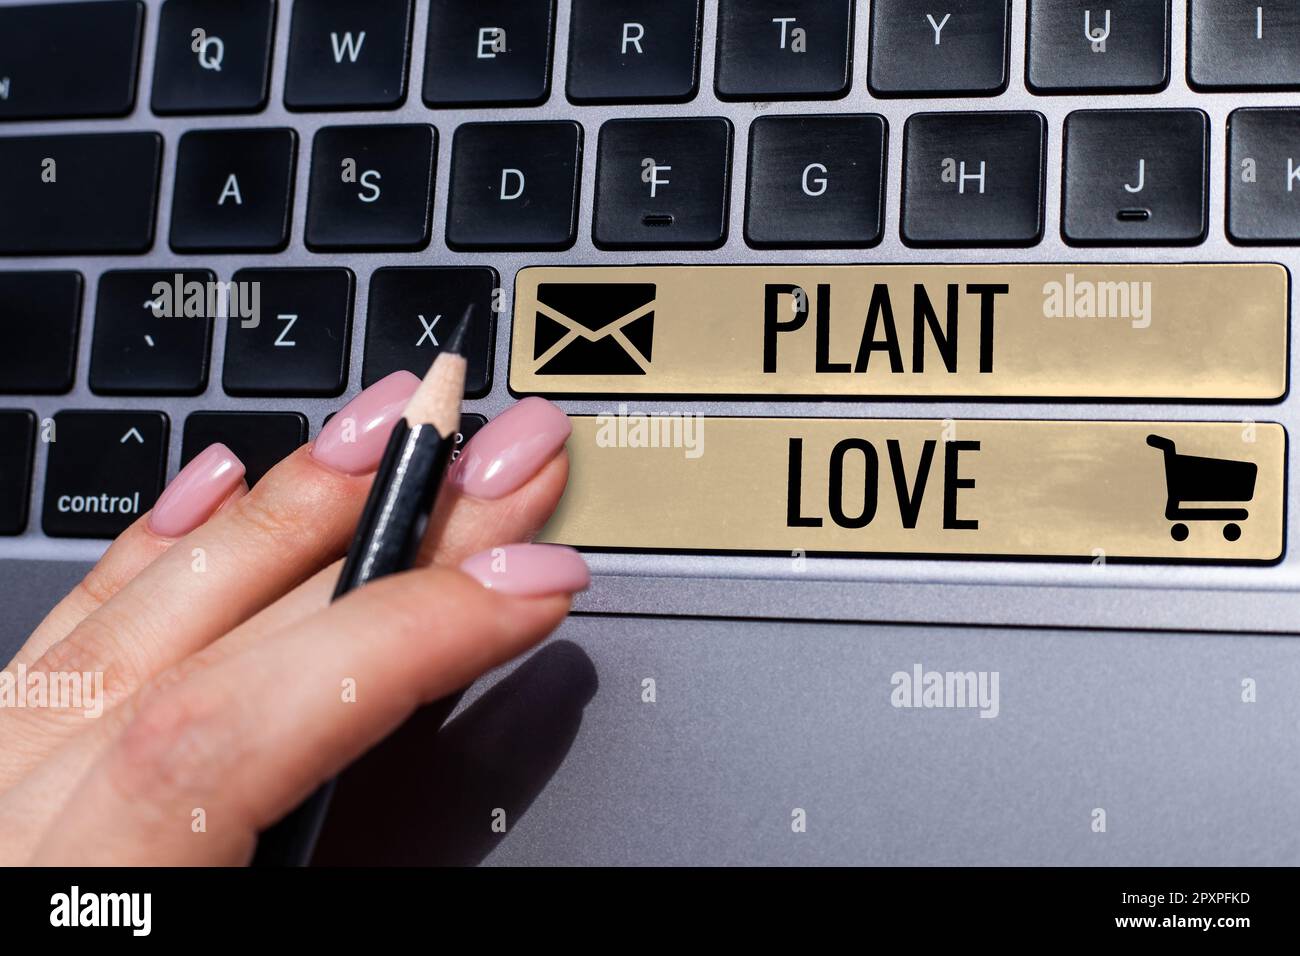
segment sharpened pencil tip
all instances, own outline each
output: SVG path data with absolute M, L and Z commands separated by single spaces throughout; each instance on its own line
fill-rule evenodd
M 470 305 L 444 340 L 429 370 L 407 404 L 404 415 L 410 425 L 433 424 L 443 436 L 453 435 L 459 426 L 461 405 L 467 368 L 467 360 L 464 354 L 467 329 L 474 309 Z
M 465 344 L 471 319 L 475 307 L 471 304 L 467 306 L 462 316 L 452 328 L 445 340 L 441 350 L 444 354 L 465 355 Z

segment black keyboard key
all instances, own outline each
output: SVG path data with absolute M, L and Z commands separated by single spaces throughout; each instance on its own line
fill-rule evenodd
M 719 98 L 741 100 L 766 99 L 836 98 L 846 94 L 851 84 L 851 57 L 854 5 L 852 0 L 720 0 L 717 44 L 716 91 Z
M 241 289 L 257 289 L 257 313 L 253 318 L 227 321 L 223 381 L 226 393 L 245 396 L 330 396 L 340 394 L 346 385 L 350 345 L 354 279 L 351 270 L 340 268 L 305 268 L 297 269 L 243 269 L 232 276 Z
M 1109 6 L 1089 0 L 1029 0 L 1027 61 L 1026 76 L 1029 87 L 1036 93 L 1153 92 L 1161 90 L 1168 84 L 1170 51 L 1170 0 L 1127 0 L 1122 4 Z
M 576 240 L 578 188 L 582 151 L 581 127 L 573 121 L 464 124 L 457 129 L 453 143 L 446 242 L 453 249 L 565 249 Z
M 1239 90 L 1300 89 L 1300 5 L 1294 0 L 1189 0 L 1189 82 L 1195 87 L 1207 90 Z
M 448 329 L 462 316 L 467 306 L 475 306 L 467 339 L 466 395 L 479 398 L 490 389 L 495 317 L 492 307 L 497 300 L 500 280 L 495 270 L 485 267 L 391 267 L 375 270 L 370 281 L 362 383 L 365 387 L 401 368 L 423 377 L 439 351 Z
M 932 9 L 919 10 L 916 0 L 875 0 L 872 6 L 869 73 L 869 86 L 874 96 L 995 95 L 1007 86 L 1010 0 L 951 0 Z
M 838 115 L 834 116 L 779 116 L 756 118 L 750 129 L 745 229 L 747 242 L 758 247 L 858 247 L 876 245 L 882 237 L 882 222 L 886 123 L 878 115 Z
M 35 272 L 0 272 L 0 339 L 5 344 L 0 349 L 0 393 L 64 393 L 72 387 L 76 363 L 76 347 L 82 307 L 82 275 L 69 271 L 39 271 Z
M 166 464 L 169 424 L 166 414 L 154 411 L 107 412 L 99 411 L 64 411 L 54 415 L 54 440 L 50 441 L 45 483 L 42 525 L 46 535 L 57 537 L 113 538 L 151 508 L 162 490 Z
M 280 461 L 307 441 L 307 418 L 298 412 L 199 412 L 191 413 L 185 421 L 182 449 L 182 467 L 212 444 L 221 443 L 227 446 L 245 465 L 245 481 L 250 488 Z
M 147 270 L 105 272 L 99 280 L 89 378 L 91 390 L 100 394 L 193 395 L 202 392 L 207 383 L 208 359 L 214 317 L 222 311 L 214 273 L 209 270 L 171 271 Z
M 1229 237 L 1237 243 L 1300 243 L 1300 108 L 1283 109 L 1238 109 L 1229 116 L 1228 211 L 1227 220 Z
M 485 416 L 473 413 L 466 413 L 461 416 L 459 428 L 454 440 L 454 445 L 450 460 L 454 462 L 461 454 L 466 444 L 488 423 Z M 324 417 L 323 424 L 327 424 L 335 413 L 329 413 Z
M 177 252 L 222 251 L 277 251 L 287 244 L 291 211 L 297 136 L 292 129 L 192 130 L 180 138 L 173 202 L 170 243 Z
M 413 4 L 408 0 L 297 0 L 293 9 L 284 100 L 287 107 L 294 110 L 385 109 L 397 108 L 405 101 Z
M 162 143 L 160 135 L 150 132 L 131 132 L 0 138 L 0 254 L 111 253 L 142 253 L 152 245 Z
M 1207 230 L 1208 168 L 1208 118 L 1200 110 L 1125 110 L 1121 111 L 1076 111 L 1067 116 L 1064 129 L 1063 235 L 1066 241 L 1075 245 L 1196 244 L 1203 240 Z
M 429 125 L 322 127 L 314 137 L 305 238 L 310 249 L 374 249 L 411 250 L 423 248 L 429 242 L 437 133 Z
M 1035 112 L 992 112 L 984 113 L 929 113 L 913 115 L 906 124 L 904 150 L 904 189 L 900 232 L 905 243 L 916 246 L 951 246 L 974 245 L 1029 246 L 1041 241 L 1043 226 L 1044 160 L 1047 127 L 1043 116 Z
M 728 222 L 732 128 L 726 118 L 609 120 L 600 127 L 593 232 L 594 243 L 601 248 L 716 248 L 726 240 Z
M 518 104 L 531 105 L 545 101 L 549 94 L 555 10 L 554 0 L 430 0 L 423 95 L 426 105 L 433 107 Z
M 275 16 L 274 0 L 166 0 L 160 15 L 151 107 L 158 114 L 238 113 L 259 111 L 266 105 Z
M 0 120 L 119 116 L 129 113 L 134 104 L 144 6 L 135 0 L 107 2 L 44 4 L 0 8 Z
M 455 445 L 451 458 L 453 462 L 459 457 L 465 446 L 487 423 L 486 417 L 472 413 L 466 413 L 461 416 L 460 427 L 455 439 Z
M 696 96 L 698 84 L 701 14 L 701 0 L 660 0 L 652 6 L 640 0 L 574 0 L 570 17 L 567 84 L 567 96 L 574 103 L 683 102 Z
M 0 535 L 16 535 L 22 533 L 27 523 L 36 421 L 33 413 L 25 410 L 1 410 L 0 415 Z

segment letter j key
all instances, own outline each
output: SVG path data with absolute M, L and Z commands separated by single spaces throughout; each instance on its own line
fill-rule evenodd
M 1209 125 L 1207 115 L 1200 110 L 1080 110 L 1067 115 L 1064 130 L 1065 169 L 1063 187 L 1062 232 L 1067 243 L 1078 245 L 1113 245 L 1146 244 L 1190 245 L 1202 242 L 1207 230 Z

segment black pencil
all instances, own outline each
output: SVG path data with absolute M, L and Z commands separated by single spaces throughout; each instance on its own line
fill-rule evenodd
M 466 370 L 464 345 L 472 311 L 470 307 L 451 331 L 434 363 L 406 407 L 403 418 L 395 424 L 333 594 L 334 600 L 374 579 L 409 569 L 415 562 L 439 490 L 456 443 Z M 261 834 L 252 862 L 254 866 L 290 866 L 307 864 L 326 814 L 334 786 L 332 779 L 283 819 Z M 439 702 L 449 715 L 460 695 Z

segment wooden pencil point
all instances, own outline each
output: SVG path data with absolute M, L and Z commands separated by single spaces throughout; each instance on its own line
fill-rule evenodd
M 447 336 L 442 347 L 443 354 L 464 355 L 466 350 L 465 345 L 472 316 L 475 307 L 471 305 L 466 307 L 465 311 Z
M 451 436 L 458 430 L 468 362 L 463 354 L 467 331 L 472 311 L 472 306 L 466 310 L 445 341 L 440 352 L 406 407 L 404 417 L 410 425 L 431 424 L 444 436 Z

